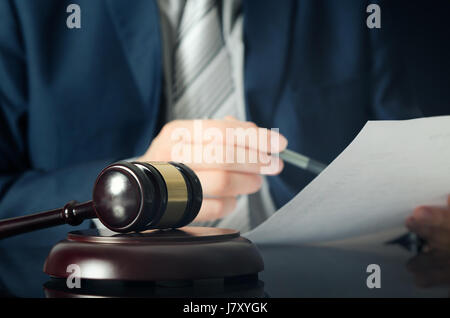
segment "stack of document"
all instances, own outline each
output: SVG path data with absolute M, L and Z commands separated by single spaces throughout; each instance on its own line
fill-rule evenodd
M 443 116 L 400 121 L 369 121 L 353 141 L 330 165 L 296 196 L 266 221 L 245 236 L 256 243 L 273 243 L 277 244 L 322 242 L 346 239 L 390 231 L 400 228 L 405 232 L 404 221 L 412 212 L 414 208 L 420 205 L 445 205 L 447 196 L 450 192 L 450 116 Z

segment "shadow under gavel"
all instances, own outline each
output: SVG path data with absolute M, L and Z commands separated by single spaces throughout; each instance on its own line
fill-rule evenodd
M 202 189 L 199 179 L 191 169 L 181 163 L 169 162 L 117 162 L 103 169 L 97 178 L 93 190 L 93 200 L 82 203 L 71 201 L 62 208 L 20 217 L 11 218 L 0 221 L 0 239 L 36 230 L 64 224 L 77 226 L 87 219 L 98 218 L 106 227 L 113 231 L 122 233 L 143 231 L 150 229 L 162 229 L 183 227 L 193 221 L 200 209 L 202 202 Z

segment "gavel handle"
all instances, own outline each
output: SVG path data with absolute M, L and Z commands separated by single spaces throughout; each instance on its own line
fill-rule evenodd
M 91 201 L 79 204 L 75 201 L 71 201 L 62 208 L 20 217 L 11 218 L 0 221 L 0 239 L 20 234 L 50 227 L 58 225 L 67 224 L 75 226 L 81 224 L 86 219 L 91 219 L 96 217 L 96 215 Z

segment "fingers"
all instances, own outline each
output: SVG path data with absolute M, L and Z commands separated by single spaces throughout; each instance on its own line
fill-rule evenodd
M 172 142 L 178 142 L 206 144 L 217 143 L 246 148 L 268 153 L 277 153 L 283 151 L 287 146 L 287 139 L 282 135 L 274 130 L 258 127 L 255 123 L 244 121 L 239 121 L 230 117 L 226 117 L 229 119 L 221 120 L 176 120 L 166 124 L 160 134 L 168 136 Z
M 200 180 L 204 193 L 204 198 L 202 206 L 195 221 L 207 221 L 220 219 L 233 212 L 236 206 L 237 196 L 243 194 L 248 194 L 253 193 L 259 190 L 262 184 L 262 180 L 261 176 L 253 174 L 231 172 L 216 170 L 218 171 L 198 171 L 197 174 Z
M 175 161 L 182 162 L 186 164 L 196 171 L 205 170 L 222 170 L 240 172 L 244 172 L 256 174 L 275 175 L 280 173 L 284 167 L 284 163 L 278 156 L 274 156 L 251 149 L 245 149 L 241 147 L 231 147 L 223 144 L 195 145 L 184 144 L 171 147 L 169 143 L 162 138 L 157 138 L 152 144 L 147 153 L 141 160 L 148 161 Z
M 415 209 L 413 213 L 412 218 L 417 221 L 417 223 L 424 226 L 435 227 L 442 227 L 450 229 L 450 213 L 447 207 L 444 208 L 440 207 L 436 207 L 422 206 Z
M 284 166 L 284 162 L 278 157 L 272 157 L 269 163 L 258 162 L 256 163 L 245 162 L 243 163 L 188 163 L 187 165 L 192 169 L 197 172 L 209 170 L 220 170 L 234 172 L 253 174 L 270 175 L 277 175 L 283 170 Z
M 284 150 L 287 146 L 287 139 L 276 131 L 260 128 L 254 123 L 240 121 L 230 116 L 223 120 L 176 120 L 166 124 L 156 138 L 154 138 L 148 150 L 138 161 L 175 161 L 182 162 L 194 170 L 200 180 L 205 198 L 196 220 L 198 221 L 213 220 L 222 218 L 234 210 L 237 196 L 249 194 L 256 192 L 261 188 L 262 180 L 260 174 L 267 175 L 274 175 L 280 173 L 284 166 L 283 161 L 277 156 L 272 155 Z
M 193 222 L 198 222 L 209 221 L 213 220 L 220 219 L 231 213 L 236 207 L 237 201 L 235 197 L 223 197 L 219 198 L 207 198 L 203 200 L 201 209 L 200 209 L 199 213 Z
M 259 174 L 274 175 L 280 173 L 284 166 L 281 158 L 271 155 L 285 149 L 287 145 L 287 140 L 277 132 L 257 127 L 254 123 L 240 121 L 228 116 L 225 120 L 177 120 L 166 124 L 143 156 L 138 159 L 144 161 L 176 161 L 185 163 L 195 170 L 221 170 Z
M 415 209 L 412 216 L 406 220 L 406 225 L 411 231 L 416 233 L 421 237 L 426 240 L 428 245 L 431 249 L 450 250 L 450 208 L 423 206 Z
M 216 170 L 214 171 L 198 171 L 197 174 L 204 190 L 204 195 L 209 196 L 232 197 L 243 194 L 249 194 L 257 192 L 262 187 L 262 177 L 255 174 L 231 172 L 220 170 Z

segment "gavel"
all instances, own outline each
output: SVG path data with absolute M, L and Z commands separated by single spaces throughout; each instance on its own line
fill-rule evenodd
M 201 208 L 202 200 L 202 188 L 199 180 L 195 173 L 184 164 L 173 162 L 129 162 L 121 161 L 108 166 L 100 172 L 94 184 L 92 201 L 81 203 L 70 201 L 62 208 L 25 216 L 7 219 L 0 221 L 0 239 L 27 232 L 63 224 L 68 224 L 74 226 L 80 225 L 84 220 L 98 218 L 103 225 L 112 231 L 121 233 L 138 232 L 153 229 L 166 229 L 183 227 L 193 221 Z

